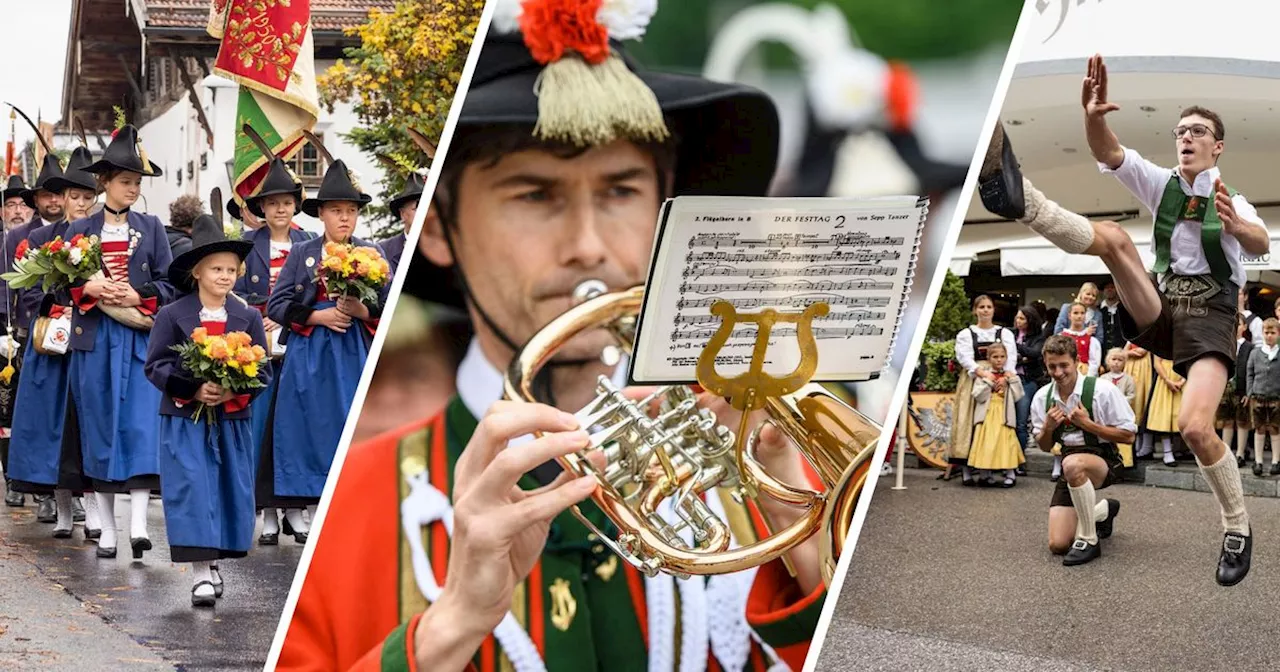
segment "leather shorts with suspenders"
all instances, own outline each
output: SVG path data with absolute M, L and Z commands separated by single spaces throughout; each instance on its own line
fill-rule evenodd
M 1117 480 L 1117 471 L 1123 464 L 1120 456 L 1114 444 L 1102 441 L 1095 435 L 1081 430 L 1085 439 L 1085 446 L 1067 446 L 1062 443 L 1063 434 L 1077 429 L 1068 422 L 1058 426 L 1055 430 L 1053 436 L 1055 443 L 1062 446 L 1061 453 L 1064 459 L 1071 454 L 1084 453 L 1095 455 L 1103 459 L 1108 464 L 1108 472 L 1103 482 L 1095 487 L 1102 490 Z M 1058 480 L 1051 498 L 1051 507 L 1062 506 L 1073 507 L 1067 480 L 1064 476 Z M 1084 381 L 1081 397 L 1081 403 L 1089 417 L 1093 419 L 1093 401 L 1097 378 L 1089 375 Z M 1053 391 L 1051 387 L 1045 398 L 1045 407 L 1046 413 L 1053 408 Z

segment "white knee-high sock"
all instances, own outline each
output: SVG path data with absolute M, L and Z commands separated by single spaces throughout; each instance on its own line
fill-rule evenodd
M 114 515 L 115 494 L 95 492 L 93 497 L 97 500 L 101 521 L 101 536 L 98 544 L 100 548 L 115 548 L 117 544 L 117 538 L 116 521 Z
M 1257 432 L 1254 436 L 1254 455 L 1255 463 L 1260 465 L 1264 463 L 1265 445 L 1266 437 L 1265 433 Z M 1273 460 L 1275 453 L 1273 449 Z
M 136 489 L 130 491 L 131 515 L 131 521 L 130 534 L 131 538 L 148 538 L 147 525 L 147 509 L 149 502 L 150 491 L 146 489 Z
M 1277 450 L 1277 447 L 1280 447 L 1280 434 L 1271 434 L 1271 439 L 1272 451 L 1271 456 L 1273 465 L 1277 463 L 1277 456 L 1280 455 L 1280 450 Z M 1261 456 L 1259 456 L 1259 463 L 1261 463 Z
M 1061 249 L 1071 254 L 1083 254 L 1094 240 L 1093 226 L 1087 218 L 1066 209 L 1049 199 L 1024 177 L 1023 182 L 1025 205 L 1025 215 L 1022 221 L 1034 231 Z
M 1077 516 L 1076 538 L 1084 540 L 1092 544 L 1098 543 L 1096 531 L 1095 508 L 1095 490 L 1091 481 L 1086 479 L 1082 485 L 1074 486 L 1068 485 L 1069 491 Z
M 71 530 L 74 525 L 73 521 L 72 494 L 70 490 L 64 489 L 55 489 L 54 494 L 57 519 L 55 527 L 55 530 Z
M 1062 472 L 1062 460 L 1061 456 L 1054 456 L 1054 465 L 1052 470 L 1052 474 L 1055 478 L 1061 476 Z
M 1099 499 L 1094 506 L 1094 522 L 1102 522 L 1106 520 L 1110 514 L 1108 502 L 1106 499 Z
M 1220 506 L 1225 531 L 1245 535 L 1249 535 L 1249 519 L 1245 506 L 1240 472 L 1232 456 L 1224 453 L 1222 459 L 1212 465 L 1206 465 L 1197 461 L 1204 477 Z
M 1235 435 L 1235 429 L 1233 425 L 1228 425 L 1223 428 L 1222 440 L 1228 447 L 1228 449 L 1235 445 L 1234 439 Z
M 85 514 L 85 528 L 88 530 L 100 530 L 102 526 L 97 497 L 91 492 L 85 492 L 83 499 Z
M 1154 436 L 1149 432 L 1143 432 L 1140 434 L 1141 448 L 1139 452 L 1142 456 L 1152 455 L 1154 448 Z
M 279 534 L 280 528 L 277 509 L 273 508 L 267 508 L 262 510 L 263 520 L 262 534 Z
M 1165 462 L 1170 462 L 1175 460 L 1173 453 L 1171 436 L 1166 435 L 1161 437 L 1162 444 Z
M 1243 458 L 1248 442 L 1248 431 L 1242 428 L 1237 434 L 1235 444 L 1236 454 L 1237 458 Z

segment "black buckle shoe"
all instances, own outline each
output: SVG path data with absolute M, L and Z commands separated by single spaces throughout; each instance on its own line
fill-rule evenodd
M 37 521 L 41 523 L 52 524 L 57 522 L 56 506 L 53 496 L 45 496 L 39 500 L 37 511 Z
M 12 490 L 8 483 L 6 483 L 6 492 L 4 500 L 7 507 L 23 507 L 25 504 L 25 494 Z
M 135 537 L 131 539 L 131 544 L 133 559 L 137 560 L 142 559 L 145 551 L 152 550 L 153 546 L 149 538 L 145 537 Z
M 1096 522 L 1096 529 L 1099 539 L 1104 539 L 1108 538 L 1112 535 L 1114 520 L 1118 514 L 1120 509 L 1120 501 L 1113 499 L 1107 499 L 1108 509 L 1108 516 L 1105 521 Z
M 1016 157 L 1002 124 L 998 122 L 992 136 L 979 176 L 978 191 L 984 207 L 994 214 L 1013 220 L 1018 220 L 1025 216 L 1025 200 L 1022 177 Z
M 1249 571 L 1251 563 L 1252 541 L 1252 533 L 1251 528 L 1248 536 L 1230 532 L 1225 533 L 1216 576 L 1217 582 L 1223 586 L 1232 586 L 1238 584 L 1245 578 Z
M 1075 539 L 1069 551 L 1064 555 L 1063 566 L 1075 566 L 1085 564 L 1094 560 L 1100 557 L 1101 553 L 1099 545 L 1095 543 L 1091 544 L 1081 539 Z

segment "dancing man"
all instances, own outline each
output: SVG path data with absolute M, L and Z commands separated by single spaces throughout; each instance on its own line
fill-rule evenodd
M 1042 450 L 1051 452 L 1055 443 L 1061 445 L 1063 478 L 1057 481 L 1049 508 L 1049 544 L 1051 552 L 1064 555 L 1063 564 L 1069 566 L 1087 563 L 1101 556 L 1099 540 L 1110 536 L 1121 503 L 1114 499 L 1097 500 L 1095 491 L 1109 486 L 1115 481 L 1116 471 L 1122 464 L 1117 444 L 1134 442 L 1137 428 L 1134 414 L 1128 402 L 1118 388 L 1107 380 L 1081 375 L 1075 339 L 1064 335 L 1053 335 L 1046 339 L 1043 349 L 1045 367 L 1054 384 L 1040 388 L 1031 404 L 1032 433 Z
M 1253 539 L 1243 497 L 1240 473 L 1230 452 L 1214 431 L 1214 413 L 1235 359 L 1236 295 L 1247 279 L 1240 260 L 1242 251 L 1254 256 L 1266 253 L 1270 244 L 1268 231 L 1246 199 L 1224 184 L 1216 164 L 1224 149 L 1224 129 L 1220 116 L 1199 106 L 1185 109 L 1172 133 L 1179 165 L 1173 169 L 1160 167 L 1120 144 L 1104 117 L 1120 107 L 1108 101 L 1107 72 L 1101 56 L 1091 57 L 1081 90 L 1087 140 L 1102 172 L 1113 175 L 1154 214 L 1152 248 L 1156 258 L 1150 277 L 1131 238 L 1113 221 L 1092 222 L 1048 199 L 1022 176 L 1002 126 L 995 129 L 980 175 L 980 193 L 985 207 L 995 214 L 1021 221 L 1067 253 L 1099 256 L 1112 274 L 1121 302 L 1117 318 L 1125 339 L 1173 363 L 1175 371 L 1186 378 L 1177 427 L 1219 504 L 1225 533 L 1216 576 L 1218 583 L 1227 587 L 1241 582 L 1249 571 Z

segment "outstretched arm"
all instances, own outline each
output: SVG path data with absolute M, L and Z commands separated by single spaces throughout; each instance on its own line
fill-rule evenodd
M 1096 160 L 1114 170 L 1118 169 L 1124 160 L 1124 151 L 1117 137 L 1110 129 L 1105 119 L 1106 114 L 1119 109 L 1118 105 L 1108 102 L 1108 77 L 1106 67 L 1100 54 L 1096 54 L 1088 60 L 1087 74 L 1082 83 L 1081 101 L 1085 112 L 1085 126 L 1086 138 L 1092 154 Z

